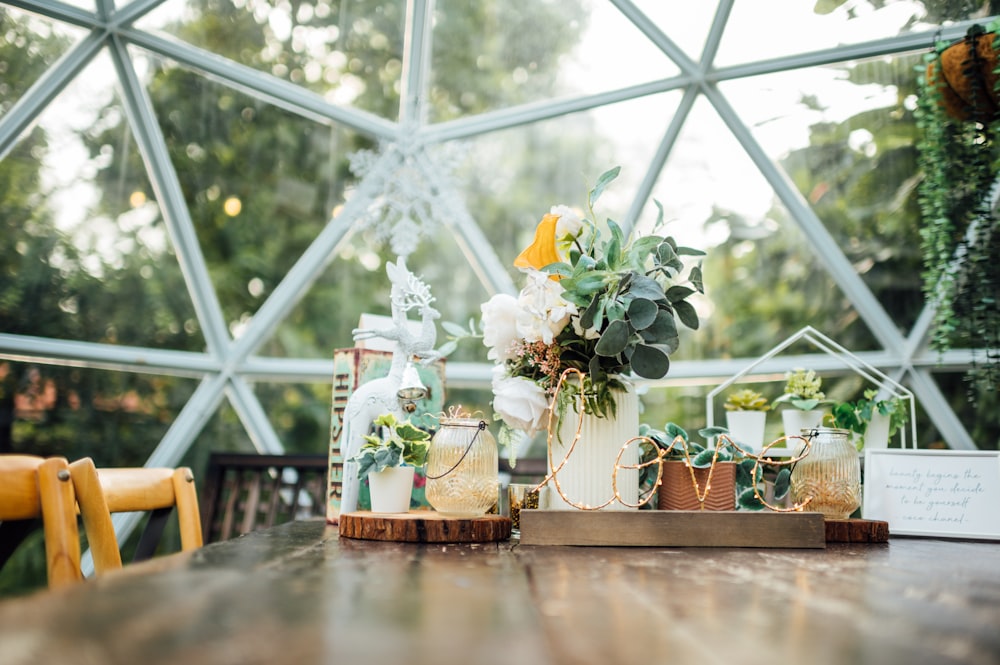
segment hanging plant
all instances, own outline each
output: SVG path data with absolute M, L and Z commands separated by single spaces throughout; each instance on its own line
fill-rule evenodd
M 922 135 L 917 145 L 923 177 L 918 190 L 923 222 L 921 233 L 925 298 L 936 306 L 931 346 L 941 352 L 957 347 L 972 348 L 974 364 L 969 377 L 991 391 L 1000 387 L 1000 221 L 996 205 L 1000 179 L 1000 150 L 997 133 L 1000 128 L 1000 112 L 997 55 L 1000 50 L 999 21 L 986 26 L 972 25 L 964 38 L 953 43 L 938 43 L 919 69 L 916 121 Z

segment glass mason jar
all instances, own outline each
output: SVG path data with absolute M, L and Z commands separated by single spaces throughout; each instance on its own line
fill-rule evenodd
M 476 517 L 484 515 L 497 502 L 498 486 L 498 455 L 496 441 L 483 420 L 471 418 L 441 418 L 439 429 L 432 438 L 427 454 L 426 483 L 426 499 L 437 512 L 450 517 Z
M 794 503 L 801 503 L 811 496 L 811 500 L 803 510 L 818 512 L 831 519 L 847 519 L 862 503 L 860 462 L 856 448 L 851 441 L 848 430 L 821 427 L 803 431 L 802 436 L 810 440 L 811 447 L 807 455 L 795 464 L 791 476 L 791 490 Z

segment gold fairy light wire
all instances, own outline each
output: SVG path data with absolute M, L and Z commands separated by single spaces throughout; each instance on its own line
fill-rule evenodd
M 559 482 L 559 474 L 573 453 L 580 438 L 584 414 L 583 391 L 580 392 L 576 427 L 573 439 L 558 465 L 554 464 L 552 440 L 557 428 L 553 427 L 558 397 L 568 376 L 572 374 L 576 375 L 582 386 L 585 373 L 574 368 L 568 368 L 561 373 L 550 403 L 547 425 L 547 453 L 549 472 L 531 491 L 538 492 L 551 482 L 560 498 L 572 507 L 582 510 L 599 510 L 617 501 L 627 507 L 638 508 L 650 501 L 656 489 L 662 485 L 663 465 L 666 457 L 678 444 L 683 454 L 701 511 L 710 492 L 712 478 L 717 464 L 720 451 L 728 444 L 746 458 L 755 460 L 751 475 L 755 498 L 770 510 L 777 512 L 798 512 L 811 502 L 812 497 L 806 497 L 804 501 L 785 507 L 770 505 L 760 493 L 756 480 L 761 464 L 778 467 L 793 465 L 807 456 L 811 448 L 811 439 L 795 435 L 781 437 L 763 447 L 759 455 L 745 450 L 726 434 L 718 434 L 704 489 L 698 483 L 685 440 L 679 435 L 664 449 L 651 438 L 639 435 L 631 438 L 624 443 L 617 454 L 611 478 L 613 496 L 601 504 L 594 506 L 574 501 L 567 496 Z M 657 464 L 657 477 L 652 489 L 635 505 L 624 500 L 618 490 L 618 473 L 622 470 L 638 470 Z M 651 443 L 657 452 L 656 458 L 637 464 L 621 464 L 622 457 L 631 445 L 642 442 Z M 792 439 L 798 439 L 804 442 L 801 453 L 784 460 L 765 459 L 768 451 L 778 444 Z

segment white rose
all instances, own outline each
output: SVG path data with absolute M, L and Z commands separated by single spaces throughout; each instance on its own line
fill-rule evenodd
M 512 358 L 511 351 L 514 342 L 518 340 L 517 321 L 520 310 L 517 299 L 510 295 L 501 293 L 493 296 L 490 300 L 481 305 L 483 334 L 483 343 L 490 349 L 487 354 L 488 359 L 500 362 Z
M 517 302 L 519 309 L 517 321 L 517 335 L 528 342 L 542 341 L 546 344 L 551 344 L 556 336 L 562 331 L 569 322 L 571 316 L 579 312 L 575 306 L 562 298 L 563 288 L 558 281 L 549 278 L 547 274 L 539 271 L 527 270 L 528 283 L 521 291 Z
M 548 399 L 543 389 L 533 381 L 527 378 L 505 376 L 503 366 L 496 366 L 494 370 L 492 384 L 494 397 L 493 408 L 508 426 L 514 429 L 525 431 L 531 434 L 547 426 Z
M 560 216 L 557 222 L 555 235 L 557 242 L 563 241 L 568 236 L 575 238 L 579 236 L 584 227 L 584 223 L 578 214 L 570 207 L 563 205 L 556 205 L 551 208 L 550 213 L 551 214 Z

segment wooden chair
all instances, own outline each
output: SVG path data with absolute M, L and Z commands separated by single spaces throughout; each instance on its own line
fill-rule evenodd
M 48 583 L 50 588 L 64 587 L 83 580 L 80 565 L 80 545 L 74 491 L 67 460 L 61 457 L 45 458 L 27 455 L 0 455 L 0 524 L 4 536 L 0 541 L 0 566 L 2 566 L 20 543 L 36 525 L 36 519 L 41 518 L 44 534 Z
M 547 473 L 547 458 L 528 458 L 518 459 L 513 469 L 506 458 L 499 458 L 499 471 L 501 479 L 509 478 L 509 482 L 518 483 L 537 483 L 542 481 L 545 477 Z
M 202 521 L 204 542 L 213 542 L 229 539 L 255 530 L 294 520 L 325 516 L 329 466 L 327 454 L 300 454 L 278 455 L 247 453 L 211 453 L 206 471 L 202 499 Z
M 96 468 L 91 458 L 82 458 L 69 465 L 77 500 L 94 561 L 95 573 L 122 568 L 121 554 L 111 519 L 113 513 L 123 512 L 150 511 L 150 517 L 140 539 L 133 561 L 149 559 L 155 552 L 170 512 L 176 509 L 180 529 L 181 549 L 187 551 L 201 547 L 203 542 L 198 501 L 193 474 L 189 468 Z

